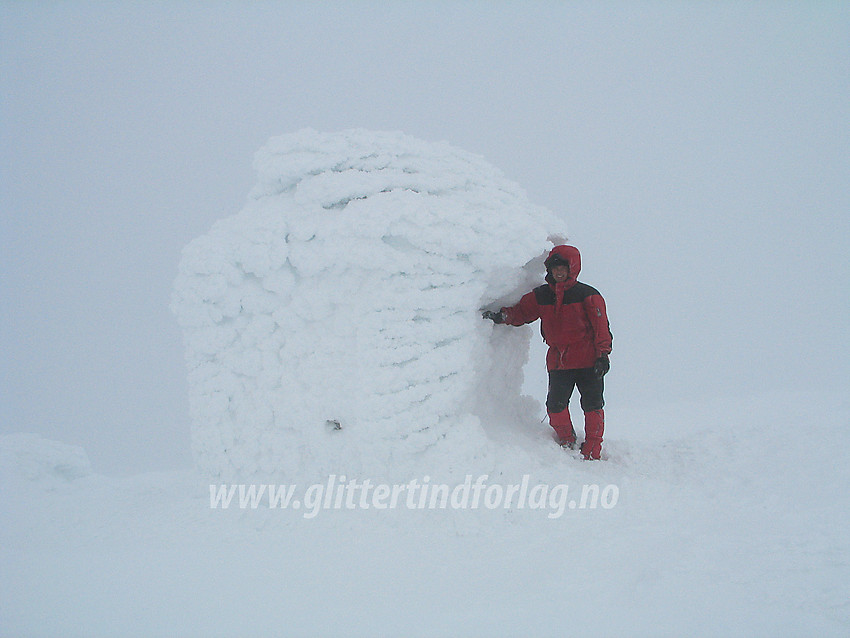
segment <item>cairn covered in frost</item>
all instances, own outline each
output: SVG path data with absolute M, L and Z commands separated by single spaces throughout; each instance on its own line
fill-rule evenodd
M 555 240 L 559 222 L 550 212 L 530 204 L 523 191 L 483 159 L 443 143 L 428 143 L 402 134 L 357 130 L 328 134 L 308 130 L 271 139 L 254 159 L 260 178 L 242 212 L 220 221 L 184 249 L 171 305 L 184 332 L 189 376 L 193 450 L 198 468 L 219 480 L 265 476 L 291 481 L 318 480 L 330 474 L 385 476 L 400 471 L 462 468 L 488 449 L 486 429 L 493 420 L 518 418 L 530 408 L 520 391 L 531 330 L 495 331 L 479 311 L 514 302 L 542 278 L 542 258 Z

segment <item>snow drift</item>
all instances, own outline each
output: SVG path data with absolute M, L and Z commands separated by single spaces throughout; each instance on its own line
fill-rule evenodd
M 84 448 L 46 439 L 35 433 L 18 433 L 0 436 L 0 482 L 7 485 L 21 479 L 52 485 L 68 482 L 91 475 L 93 469 Z
M 541 280 L 543 256 L 558 241 L 559 221 L 548 211 L 531 204 L 522 190 L 483 159 L 443 143 L 428 143 L 402 134 L 356 130 L 330 134 L 308 130 L 271 139 L 255 158 L 259 180 L 242 212 L 220 221 L 184 249 L 171 306 L 184 332 L 189 377 L 193 451 L 199 469 L 221 479 L 262 475 L 293 481 L 315 479 L 333 473 L 387 475 L 391 470 L 407 476 L 419 464 L 434 471 L 470 466 L 487 455 L 487 426 L 498 420 L 526 419 L 537 411 L 520 392 L 531 330 L 501 331 L 495 340 L 492 324 L 481 320 L 480 309 L 513 301 Z

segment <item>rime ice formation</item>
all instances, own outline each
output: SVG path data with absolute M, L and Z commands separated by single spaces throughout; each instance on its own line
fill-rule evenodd
M 193 450 L 198 468 L 213 477 L 273 476 L 291 481 L 317 479 L 332 473 L 387 475 L 390 469 L 438 461 L 445 467 L 458 467 L 485 453 L 488 446 L 487 427 L 495 420 L 518 419 L 529 412 L 528 398 L 519 396 L 531 330 L 496 330 L 480 317 L 480 309 L 514 301 L 542 279 L 542 257 L 557 240 L 560 223 L 549 211 L 530 204 L 523 191 L 483 159 L 443 143 L 428 143 L 402 134 L 359 130 L 328 134 L 308 130 L 271 139 L 254 159 L 260 178 L 242 212 L 221 221 L 185 247 L 171 305 L 184 332 L 189 378 Z

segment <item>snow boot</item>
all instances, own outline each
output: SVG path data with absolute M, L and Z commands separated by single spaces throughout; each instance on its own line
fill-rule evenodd
M 556 432 L 553 438 L 554 438 L 557 444 L 563 448 L 572 450 L 575 449 L 576 440 L 574 433 L 572 438 L 564 438 L 560 437 Z
M 581 447 L 581 452 L 584 459 L 589 460 L 599 460 L 601 455 L 602 443 L 602 439 L 604 431 L 604 411 L 600 409 L 587 412 L 585 412 L 585 440 Z
M 547 412 L 549 418 L 550 426 L 554 429 L 556 442 L 563 447 L 568 447 L 572 449 L 576 441 L 576 434 L 569 413 L 566 409 L 560 412 Z

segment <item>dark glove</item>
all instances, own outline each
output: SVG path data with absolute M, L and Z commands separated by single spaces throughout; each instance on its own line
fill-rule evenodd
M 601 378 L 609 371 L 610 367 L 610 363 L 609 358 L 607 354 L 606 354 L 599 357 L 595 362 L 593 368 L 593 372 L 597 377 Z
M 503 324 L 505 321 L 505 316 L 501 311 L 497 312 L 489 311 L 485 311 L 482 315 L 483 318 L 492 320 L 496 324 Z

